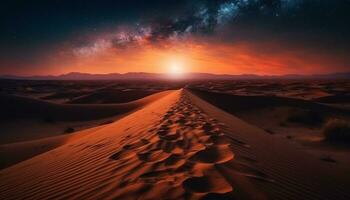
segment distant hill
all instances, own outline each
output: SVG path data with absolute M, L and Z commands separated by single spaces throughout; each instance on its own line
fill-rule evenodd
M 54 76 L 50 75 L 48 76 L 22 76 L 8 75 L 4 75 L 0 76 L 0 78 L 7 79 L 13 79 L 34 80 L 111 80 L 130 79 L 157 79 L 162 78 L 163 74 L 145 73 L 139 72 L 141 73 L 128 73 L 122 74 L 118 73 L 100 74 L 93 74 L 76 72 L 72 72 L 70 73 Z
M 175 79 L 175 77 L 173 77 L 168 74 L 156 73 L 136 72 L 132 72 L 123 74 L 119 73 L 99 74 L 94 74 L 75 72 L 64 74 L 56 76 L 26 76 L 4 75 L 0 75 L 0 79 L 5 79 L 28 80 L 164 80 Z M 197 80 L 209 79 L 212 80 L 242 80 L 265 79 L 350 79 L 350 72 L 345 73 L 320 74 L 310 75 L 298 75 L 292 74 L 277 76 L 279 75 L 265 75 L 245 74 L 237 75 L 221 74 L 199 73 L 189 73 L 181 75 L 181 77 L 177 77 L 176 79 Z

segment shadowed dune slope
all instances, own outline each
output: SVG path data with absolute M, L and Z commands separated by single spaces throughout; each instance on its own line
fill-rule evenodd
M 40 154 L 56 148 L 68 142 L 86 135 L 104 127 L 105 126 L 99 126 L 97 127 L 91 128 L 77 132 L 72 134 L 68 134 L 48 137 L 47 138 L 31 140 L 27 141 L 0 145 L 0 158 L 1 156 L 0 165 L 0 170 L 10 166 L 33 157 Z
M 153 91 L 143 89 L 137 90 L 132 90 L 126 91 L 115 89 L 107 89 L 103 90 L 100 90 L 88 95 L 82 96 L 68 102 L 68 103 L 73 104 L 82 104 L 101 103 L 105 104 L 118 103 L 124 103 L 136 100 L 155 93 L 161 91 L 151 90 Z
M 2 169 L 27 159 L 58 147 L 64 144 L 69 141 L 73 138 L 78 138 L 86 134 L 94 131 L 104 127 L 104 125 L 100 125 L 96 127 L 80 131 L 73 134 L 55 135 L 55 133 L 47 133 L 46 137 L 38 139 L 37 138 L 13 143 L 5 144 L 0 144 L 0 157 L 2 158 L 0 161 L 0 169 Z M 169 91 L 156 94 L 152 95 L 136 101 L 129 103 L 129 105 L 108 105 L 106 106 L 114 110 L 107 114 L 117 113 L 117 118 L 113 115 L 113 119 L 117 119 L 135 110 L 141 108 L 146 105 L 170 93 L 172 93 Z M 16 101 L 11 101 L 12 103 L 6 108 L 8 108 L 7 112 L 12 109 L 11 105 L 19 102 L 16 99 L 21 103 L 17 105 L 19 108 L 23 108 L 23 112 L 31 112 L 27 110 L 36 109 L 45 109 L 42 111 L 49 112 L 58 108 L 62 105 L 55 104 L 19 97 L 13 97 Z M 32 111 L 35 113 L 28 113 L 28 115 L 21 117 L 38 117 L 42 114 Z M 96 109 L 96 112 L 100 112 L 105 111 L 105 109 Z M 25 137 L 20 135 L 22 133 L 17 133 L 18 137 Z M 117 110 L 118 108 L 122 108 L 123 106 L 126 107 L 121 110 Z M 73 117 L 80 117 L 79 113 L 75 113 L 78 115 Z M 58 116 L 54 112 L 52 116 Z M 74 106 L 70 106 L 65 109 L 71 108 Z M 61 113 L 66 112 L 64 111 L 60 111 Z M 90 114 L 94 117 L 93 113 Z M 65 118 L 61 120 L 67 120 Z M 27 134 L 26 137 L 30 137 Z M 71 118 L 67 117 L 68 119 L 72 119 Z M 62 119 L 60 118 L 54 118 L 57 119 Z M 79 118 L 72 118 L 75 119 Z M 9 138 L 10 136 L 6 137 Z
M 226 111 L 233 113 L 241 111 L 247 111 L 252 110 L 269 107 L 283 107 L 283 106 L 300 108 L 304 109 L 313 110 L 326 113 L 335 113 L 343 115 L 350 115 L 350 111 L 348 110 L 340 109 L 317 103 L 305 100 L 299 99 L 290 98 L 273 96 L 241 96 L 221 93 L 211 92 L 199 90 L 191 90 L 193 93 L 209 102 L 214 105 Z
M 261 173 L 267 177 L 270 182 L 262 181 L 258 179 L 253 180 L 257 188 L 264 192 L 271 199 L 349 199 L 350 197 L 350 169 L 346 169 L 334 168 L 330 165 L 322 161 L 317 157 L 299 148 L 285 140 L 277 139 L 271 135 L 267 134 L 262 130 L 245 122 L 238 118 L 210 104 L 187 90 L 188 95 L 192 101 L 196 105 L 210 116 L 218 120 L 227 126 L 223 130 L 227 136 L 239 141 L 241 145 L 246 147 L 244 150 L 237 145 L 232 145 L 233 151 L 237 153 L 237 157 L 242 157 L 242 163 L 255 163 Z M 231 107 L 239 107 L 242 105 L 232 102 Z M 217 98 L 215 93 L 212 98 Z M 224 105 L 220 103 L 220 108 Z
M 79 97 L 85 95 L 89 94 L 92 91 L 84 91 L 74 90 L 72 91 L 56 92 L 57 93 L 50 94 L 46 96 L 40 98 L 44 100 L 48 100 L 65 99 L 71 99 Z
M 338 95 L 334 95 L 323 97 L 319 97 L 321 98 L 314 99 L 314 101 L 322 103 L 331 103 L 329 104 L 336 103 L 350 103 L 350 94 L 336 94 Z
M 99 104 L 90 104 L 86 105 L 76 104 L 66 105 L 68 104 L 57 104 L 39 100 L 24 97 L 9 95 L 0 94 L 0 110 L 2 111 L 0 115 L 0 120 L 7 120 L 17 118 L 39 118 L 56 121 L 77 121 L 90 120 L 107 117 L 113 116 L 125 113 L 145 105 L 169 93 L 169 91 L 165 91 L 163 92 L 157 93 L 141 99 L 127 103 L 113 104 L 97 105 Z

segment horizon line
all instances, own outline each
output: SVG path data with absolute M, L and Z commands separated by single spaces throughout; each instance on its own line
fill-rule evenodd
M 196 74 L 203 74 L 219 76 L 258 76 L 262 77 L 281 76 L 316 76 L 329 75 L 342 74 L 346 74 L 350 73 L 350 71 L 346 71 L 342 72 L 335 72 L 323 73 L 303 74 L 292 73 L 280 74 L 262 74 L 244 73 L 238 74 L 220 73 L 200 72 L 189 72 L 179 73 L 178 75 L 183 76 L 181 75 Z M 53 74 L 39 75 L 26 75 L 6 74 L 0 74 L 1 77 L 11 76 L 16 77 L 20 77 L 24 78 L 29 77 L 58 77 L 73 74 L 97 75 L 113 75 L 113 74 L 117 75 L 138 74 L 146 74 L 161 75 L 165 75 L 169 76 L 173 75 L 171 73 L 161 72 L 160 73 L 154 72 L 145 72 L 141 71 L 129 72 L 119 73 L 121 72 L 98 73 L 82 72 L 73 71 L 69 72 L 55 75 Z

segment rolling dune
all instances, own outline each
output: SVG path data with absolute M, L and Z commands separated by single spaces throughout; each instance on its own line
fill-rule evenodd
M 202 90 L 193 89 L 192 92 L 209 102 L 219 107 L 232 113 L 242 111 L 246 111 L 258 109 L 269 107 L 292 107 L 312 110 L 316 110 L 320 112 L 327 113 L 334 113 L 344 115 L 350 115 L 350 111 L 348 110 L 341 109 L 314 102 L 300 99 L 291 98 L 274 96 L 252 96 L 254 95 L 244 96 L 227 94 L 215 92 L 211 92 Z
M 115 122 L 93 132 L 69 141 L 62 146 L 0 171 L 0 199 L 165 199 L 328 199 L 350 199 L 348 180 L 327 166 L 323 165 L 311 156 L 285 143 L 273 139 L 262 131 L 211 105 L 186 90 L 178 90 Z
M 90 120 L 112 116 L 127 112 L 134 109 L 153 101 L 169 93 L 169 91 L 164 91 L 146 97 L 141 99 L 126 103 L 114 104 L 107 104 L 103 105 L 97 104 L 57 104 L 39 100 L 30 98 L 11 95 L 0 94 L 0 108 L 2 111 L 0 118 L 2 120 L 7 119 L 5 120 L 16 118 L 28 118 L 35 117 L 44 118 L 42 117 L 48 118 L 59 121 L 73 121 Z
M 272 181 L 267 184 L 257 179 L 254 180 L 256 186 L 262 191 L 271 199 L 350 199 L 349 189 L 350 183 L 350 168 L 337 168 L 324 162 L 314 155 L 285 140 L 279 140 L 268 134 L 263 130 L 245 122 L 237 117 L 222 110 L 212 105 L 190 92 L 186 92 L 194 104 L 211 116 L 226 124 L 226 127 L 222 129 L 228 136 L 232 136 L 238 139 L 244 144 L 248 145 L 247 150 L 243 151 L 236 146 L 232 145 L 234 152 L 241 156 L 242 160 L 247 160 L 243 162 L 255 163 L 260 171 L 264 173 Z M 220 101 L 219 95 L 215 94 L 211 94 L 211 98 Z M 216 104 L 223 108 L 225 104 Z M 242 105 L 234 103 L 231 107 L 235 105 Z
M 91 103 L 100 104 L 107 104 L 124 103 L 137 100 L 161 91 L 159 90 L 147 90 L 143 89 L 133 90 L 129 90 L 125 91 L 120 89 L 108 89 L 110 88 L 103 90 L 99 90 L 92 93 L 91 94 L 83 95 L 72 100 L 67 102 L 67 103 L 72 104 L 93 104 Z
M 18 138 L 24 139 L 37 136 L 35 135 L 28 135 L 29 130 L 34 131 L 46 132 L 47 136 L 42 138 L 22 141 L 4 144 L 0 144 L 0 157 L 2 158 L 0 161 L 0 169 L 2 169 L 37 155 L 58 147 L 75 138 L 79 138 L 81 136 L 99 129 L 106 125 L 101 124 L 100 120 L 89 121 L 83 122 L 94 128 L 85 129 L 72 134 L 66 134 L 58 133 L 58 135 L 52 132 L 53 127 L 45 127 L 43 123 L 39 124 L 41 126 L 37 129 L 34 129 L 34 125 L 33 120 L 29 120 L 28 123 L 23 124 L 24 120 L 20 121 L 16 121 L 18 127 L 17 129 L 10 131 L 18 134 L 3 133 L 1 137 L 7 139 L 11 141 Z M 124 106 L 130 106 L 125 110 L 117 110 L 122 105 L 114 105 L 106 106 L 112 108 L 112 112 L 121 112 L 117 115 L 112 117 L 113 120 L 117 120 L 130 113 L 145 106 L 146 105 L 170 93 L 169 91 L 149 96 L 127 104 Z M 20 107 L 29 108 L 37 106 L 45 107 L 48 112 L 53 111 L 49 109 L 53 106 L 61 106 L 58 104 L 54 104 L 24 98 L 18 97 L 18 98 L 26 103 L 18 104 Z M 27 132 L 25 136 L 18 133 L 23 131 Z M 96 109 L 96 112 L 101 112 L 101 110 Z M 27 113 L 35 115 L 39 113 Z M 18 103 L 17 101 L 13 101 L 13 103 Z M 7 124 L 4 121 L 2 125 Z M 58 126 L 56 121 L 54 125 Z M 41 104 L 48 105 L 47 107 Z M 9 107 L 8 110 L 12 110 Z M 8 141 L 4 140 L 1 142 Z M 30 104 L 35 104 L 34 106 Z M 63 124 L 68 124 L 67 122 Z M 3 135 L 8 134 L 10 135 Z
M 78 131 L 112 122 L 129 113 L 141 108 L 154 101 L 170 93 L 172 91 L 164 91 L 162 92 L 156 93 L 140 99 L 126 103 L 114 104 L 57 104 L 25 97 L 0 94 L 0 110 L 2 111 L 0 115 L 0 126 L 2 127 L 2 131 L 0 135 L 1 144 L 6 144 L 26 141 L 40 139 L 69 133 Z

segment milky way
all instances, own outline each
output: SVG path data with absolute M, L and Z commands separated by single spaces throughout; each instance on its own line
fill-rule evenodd
M 113 46 L 116 48 L 123 48 L 140 44 L 149 43 L 155 43 L 166 40 L 178 40 L 195 35 L 214 35 L 218 28 L 227 26 L 231 32 L 235 32 L 239 27 L 235 26 L 235 23 L 245 23 L 245 20 L 250 23 L 255 20 L 262 24 L 271 24 L 276 23 L 277 28 L 291 29 L 301 27 L 307 23 L 309 23 L 308 29 L 312 31 L 316 28 L 325 29 L 335 28 L 331 26 L 339 22 L 332 23 L 332 15 L 337 15 L 334 10 L 338 9 L 342 4 L 346 4 L 346 1 L 337 1 L 332 3 L 325 1 L 284 0 L 230 0 L 228 1 L 217 1 L 213 3 L 213 1 L 191 1 L 185 11 L 175 15 L 160 19 L 154 16 L 146 20 L 139 20 L 130 24 L 128 28 L 111 32 L 108 36 L 91 41 L 86 41 L 86 45 L 80 48 L 94 50 L 96 46 L 101 46 L 101 42 L 105 44 L 107 42 L 107 46 Z M 313 21 L 309 24 L 311 19 L 316 21 L 315 23 L 318 27 L 314 27 Z M 328 20 L 323 25 L 322 20 Z M 327 19 L 322 19 L 327 15 Z M 317 21 L 321 20 L 321 23 Z

